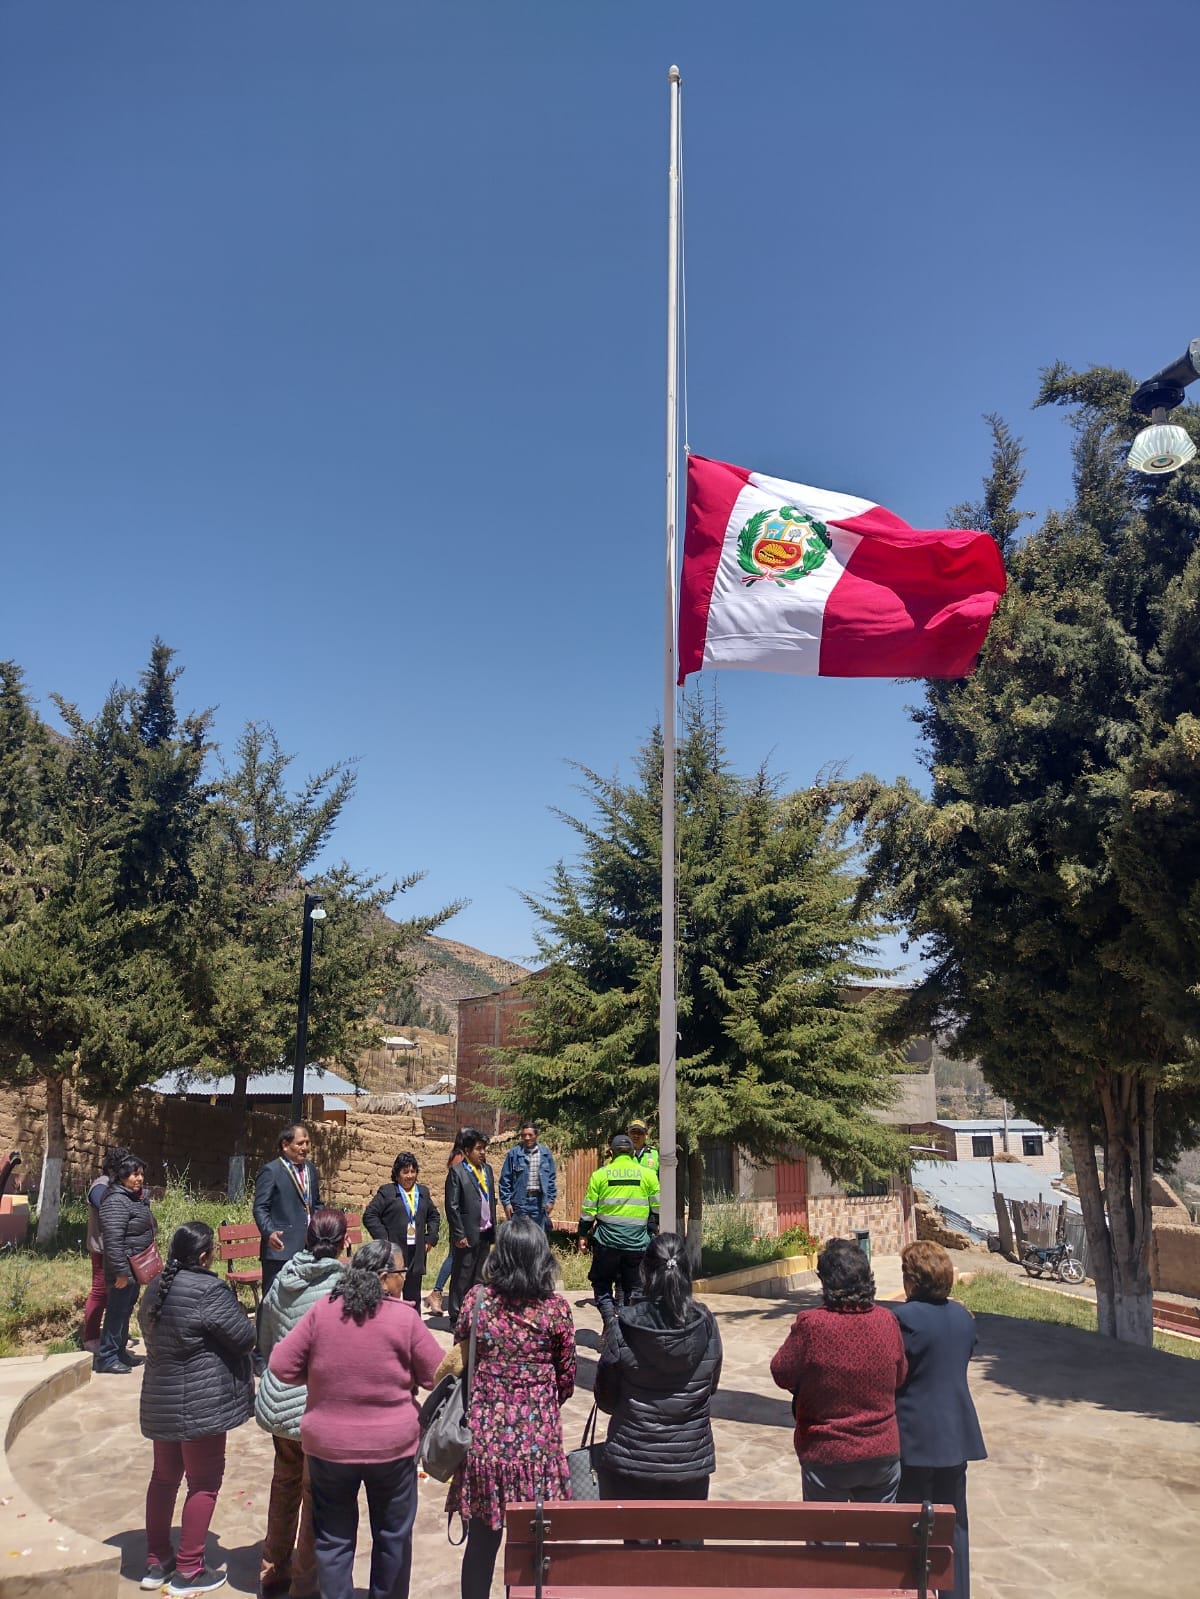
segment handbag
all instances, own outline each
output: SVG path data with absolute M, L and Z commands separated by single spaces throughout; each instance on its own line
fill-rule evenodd
M 428 1476 L 440 1482 L 448 1482 L 463 1462 L 471 1443 L 471 1433 L 467 1415 L 470 1386 L 475 1367 L 477 1325 L 486 1291 L 481 1289 L 473 1309 L 465 1371 L 461 1378 L 449 1374 L 440 1381 L 422 1407 L 420 1414 L 421 1437 L 418 1460 Z
M 598 1405 L 594 1402 L 585 1425 L 580 1447 L 566 1453 L 566 1460 L 570 1477 L 571 1497 L 573 1501 L 595 1501 L 601 1499 L 597 1469 L 601 1461 L 605 1444 L 594 1441 L 598 1415 Z
M 164 1271 L 164 1264 L 156 1242 L 152 1241 L 149 1246 L 135 1254 L 129 1256 L 130 1267 L 137 1282 L 144 1286 L 155 1280 Z

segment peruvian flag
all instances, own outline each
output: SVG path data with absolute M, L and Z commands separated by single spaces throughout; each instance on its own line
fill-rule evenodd
M 774 478 L 692 454 L 688 460 L 687 512 L 679 623 L 679 682 L 702 668 L 725 667 L 844 677 L 961 677 L 971 673 L 1007 580 L 995 540 L 975 530 L 916 530 L 889 510 L 860 498 Z

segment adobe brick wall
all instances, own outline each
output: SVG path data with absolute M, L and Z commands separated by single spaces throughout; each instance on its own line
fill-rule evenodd
M 1153 1287 L 1160 1291 L 1200 1297 L 1200 1227 L 1161 1220 L 1156 1215 L 1153 1229 L 1151 1255 L 1151 1278 Z
M 127 1144 L 146 1160 L 150 1183 L 161 1184 L 169 1175 L 185 1173 L 194 1188 L 224 1191 L 233 1139 L 233 1116 L 228 1106 L 168 1098 L 142 1091 L 125 1100 L 87 1104 L 66 1090 L 64 1116 L 66 1135 L 65 1187 L 80 1192 L 96 1174 L 105 1149 L 116 1144 Z M 441 1193 L 450 1140 L 427 1136 L 419 1114 L 371 1114 L 349 1110 L 345 1124 L 313 1122 L 314 1154 L 325 1194 L 359 1210 L 389 1177 L 394 1158 L 403 1150 L 412 1150 L 436 1197 Z M 25 1186 L 33 1187 L 44 1146 L 44 1097 L 41 1088 L 0 1092 L 0 1147 L 23 1149 Z M 275 1112 L 251 1111 L 246 1166 L 250 1181 L 259 1165 L 276 1154 L 276 1139 L 284 1118 Z

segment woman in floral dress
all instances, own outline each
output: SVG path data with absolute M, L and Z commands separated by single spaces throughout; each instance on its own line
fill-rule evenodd
M 483 1297 L 477 1327 L 476 1367 L 469 1396 L 470 1450 L 450 1486 L 446 1510 L 462 1514 L 467 1530 L 461 1577 L 461 1599 L 488 1599 L 508 1504 L 542 1497 L 546 1502 L 570 1498 L 569 1474 L 563 1449 L 560 1408 L 574 1391 L 576 1369 L 573 1320 L 566 1300 L 554 1291 L 554 1261 L 542 1228 L 519 1214 L 501 1228 L 484 1283 L 468 1292 L 456 1325 L 455 1339 L 465 1355 L 476 1301 Z

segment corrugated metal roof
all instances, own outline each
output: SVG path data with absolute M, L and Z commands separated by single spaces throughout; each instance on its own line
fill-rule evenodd
M 1003 1118 L 953 1120 L 938 1118 L 935 1125 L 958 1132 L 995 1132 L 1002 1133 L 1005 1125 Z M 1007 1123 L 1010 1132 L 1033 1132 L 1050 1133 L 1054 1130 L 1046 1128 L 1040 1124 L 1029 1120 L 1010 1118 Z
M 211 1078 L 203 1078 L 182 1069 L 167 1074 L 147 1086 L 153 1091 L 164 1095 L 203 1098 L 233 1096 L 234 1080 L 232 1074 Z M 356 1096 L 363 1092 L 353 1083 L 333 1072 L 317 1065 L 309 1065 L 305 1070 L 304 1091 L 306 1095 L 344 1094 Z M 288 1099 L 292 1093 L 293 1072 L 289 1069 L 251 1075 L 247 1081 L 247 1096 L 252 1097 Z
M 992 1167 L 990 1162 L 924 1161 L 913 1163 L 912 1184 L 925 1192 L 952 1225 L 980 1239 L 998 1230 L 993 1195 Z M 1082 1207 L 1074 1196 L 1052 1187 L 1049 1176 L 1017 1163 L 1003 1162 L 995 1167 L 996 1181 L 1002 1194 L 1009 1199 L 1027 1201 L 1042 1199 L 1049 1203 L 1066 1201 L 1069 1210 L 1079 1213 Z

